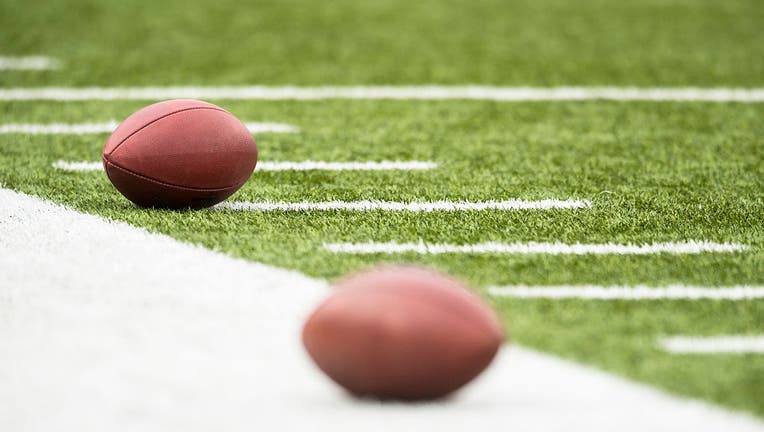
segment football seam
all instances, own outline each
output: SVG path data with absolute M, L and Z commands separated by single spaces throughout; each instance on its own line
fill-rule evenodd
M 191 107 L 185 108 L 165 114 L 159 117 L 154 119 L 133 131 L 126 137 L 117 144 L 108 154 L 111 155 L 119 148 L 129 139 L 134 135 L 158 121 L 168 117 L 182 112 L 194 110 L 201 110 L 206 109 L 218 111 L 230 114 L 229 112 L 220 108 L 212 107 L 196 106 L 198 107 Z
M 237 188 L 243 185 L 247 180 L 241 183 L 229 186 L 216 188 L 199 188 L 174 184 L 149 177 L 118 165 L 110 161 L 104 154 L 104 161 L 109 165 L 126 173 L 147 181 L 160 185 L 180 189 L 192 191 L 197 191 L 210 192 L 227 190 L 233 188 Z

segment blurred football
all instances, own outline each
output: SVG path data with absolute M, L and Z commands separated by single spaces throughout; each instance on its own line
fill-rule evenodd
M 503 340 L 500 323 L 491 308 L 458 281 L 434 271 L 413 267 L 397 267 L 387 266 L 360 272 L 339 282 L 334 293 L 308 318 L 303 330 L 303 342 L 309 354 L 321 370 L 352 394 L 383 399 L 419 400 L 440 398 L 460 388 L 478 375 L 490 364 Z
M 137 205 L 143 207 L 182 208 L 201 208 L 211 206 L 224 200 L 238 190 L 250 177 L 256 165 L 258 152 L 254 139 L 245 126 L 232 114 L 212 104 L 194 100 L 170 100 L 148 106 L 132 114 L 114 130 L 105 145 L 102 156 L 104 167 L 109 179 L 124 196 Z

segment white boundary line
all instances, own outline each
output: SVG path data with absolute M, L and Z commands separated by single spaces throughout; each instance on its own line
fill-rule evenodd
M 51 70 L 59 69 L 61 66 L 61 62 L 54 58 L 43 56 L 0 56 L 0 70 L 30 70 L 34 71 Z
M 764 286 L 745 286 L 711 287 L 675 285 L 662 287 L 634 286 L 595 286 L 591 285 L 547 286 L 530 286 L 518 285 L 516 286 L 497 286 L 488 288 L 489 295 L 500 297 L 539 299 L 580 299 L 603 300 L 672 300 L 676 299 L 693 300 L 705 299 L 720 300 L 743 300 L 764 298 Z
M 335 211 L 339 210 L 352 211 L 398 211 L 421 212 L 450 211 L 512 210 L 582 209 L 591 208 L 590 201 L 549 199 L 537 201 L 529 201 L 512 199 L 500 201 L 480 201 L 476 202 L 460 201 L 406 202 L 374 201 L 370 200 L 349 202 L 345 201 L 309 202 L 223 202 L 215 208 L 230 210 L 265 211 Z
M 746 245 L 730 243 L 719 243 L 692 240 L 684 242 L 672 242 L 645 244 L 646 245 L 605 243 L 601 244 L 582 244 L 546 243 L 533 242 L 525 243 L 505 243 L 491 242 L 465 245 L 428 243 L 421 241 L 417 243 L 378 242 L 356 243 L 324 243 L 324 248 L 332 253 L 364 254 L 391 254 L 406 253 L 429 254 L 541 254 L 564 255 L 611 254 L 622 255 L 641 255 L 665 253 L 674 254 L 696 254 L 706 252 L 729 253 L 743 251 L 747 249 Z
M 256 167 L 256 171 L 308 171 L 313 170 L 336 171 L 373 171 L 396 170 L 430 170 L 438 167 L 437 163 L 429 161 L 417 161 L 343 162 L 309 161 L 291 162 L 286 161 L 284 162 L 259 162 Z M 51 165 L 55 168 L 66 171 L 78 172 L 81 171 L 103 171 L 102 162 L 73 161 L 68 161 L 58 160 Z
M 664 338 L 659 341 L 659 345 L 666 351 L 675 354 L 764 354 L 764 335 L 751 336 L 735 335 L 708 337 L 678 336 Z
M 0 134 L 59 135 L 77 135 L 90 134 L 111 133 L 120 123 L 114 119 L 105 122 L 95 123 L 49 123 L 45 124 L 23 123 L 12 123 L 0 124 Z M 299 128 L 292 125 L 279 123 L 245 122 L 245 125 L 251 133 L 294 133 L 299 132 Z
M 0 310 L 0 430 L 64 430 L 93 431 L 170 430 L 199 431 L 204 430 L 249 431 L 254 429 L 359 431 L 420 430 L 456 431 L 473 430 L 510 430 L 564 432 L 572 430 L 633 432 L 687 430 L 697 431 L 764 431 L 762 420 L 700 402 L 683 399 L 625 379 L 516 346 L 503 349 L 488 372 L 463 391 L 446 400 L 424 404 L 379 403 L 353 400 L 334 386 L 308 361 L 298 340 L 303 319 L 329 291 L 326 283 L 294 272 L 236 259 L 125 224 L 79 213 L 23 194 L 0 189 L 0 272 L 3 276 Z
M 755 103 L 764 101 L 764 88 L 680 88 L 597 87 L 529 87 L 457 86 L 431 86 L 331 86 L 309 87 L 284 86 L 200 87 L 138 87 L 110 88 L 92 87 L 78 88 L 66 87 L 12 88 L 0 89 L 0 100 L 55 100 L 62 101 L 85 100 L 158 100 L 179 98 L 212 99 L 286 100 L 354 99 L 399 99 L 432 100 L 461 99 L 504 101 L 566 101 L 589 100 L 640 101 L 690 101 Z

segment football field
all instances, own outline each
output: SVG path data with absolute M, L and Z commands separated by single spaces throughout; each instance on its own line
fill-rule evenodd
M 95 235 L 104 220 L 122 222 L 158 242 L 153 234 L 202 247 L 192 263 L 216 263 L 226 257 L 294 271 L 270 284 L 259 281 L 255 266 L 240 274 L 204 274 L 189 261 L 168 263 L 170 277 L 149 276 L 134 283 L 163 285 L 155 297 L 147 284 L 130 301 L 149 305 L 182 294 L 185 284 L 204 283 L 170 325 L 193 325 L 198 308 L 212 347 L 220 334 L 244 334 L 245 310 L 206 316 L 204 311 L 250 294 L 230 294 L 231 285 L 266 291 L 271 307 L 254 308 L 266 333 L 278 334 L 279 310 L 298 310 L 328 282 L 350 271 L 385 262 L 418 264 L 438 268 L 468 281 L 500 314 L 510 345 L 544 353 L 657 389 L 656 394 L 717 407 L 764 429 L 764 403 L 764 4 L 757 1 L 429 1 L 376 1 L 180 2 L 67 1 L 37 6 L 15 0 L 0 0 L 0 207 L 0 333 L 13 343 L 0 350 L 0 400 L 13 400 L 25 386 L 23 361 L 58 351 L 44 345 L 56 337 L 53 327 L 22 328 L 35 314 L 53 313 L 66 323 L 104 307 L 104 321 L 118 326 L 122 294 L 94 289 L 62 306 L 43 300 L 47 295 L 63 297 L 69 287 L 111 285 L 112 265 L 127 278 L 146 271 L 126 254 L 116 263 L 92 253 L 100 247 L 118 254 L 119 244 L 105 245 L 112 234 Z M 147 104 L 171 98 L 196 98 L 213 102 L 239 117 L 254 134 L 260 152 L 255 173 L 239 192 L 213 209 L 176 211 L 137 208 L 115 190 L 99 163 L 105 140 L 120 121 Z M 35 216 L 59 211 L 52 203 L 95 218 L 48 220 L 44 241 Z M 161 264 L 175 246 L 140 247 L 139 242 L 123 250 L 157 256 L 144 262 Z M 159 398 L 132 414 L 150 424 L 154 408 L 175 403 Z M 28 426 L 25 415 L 0 409 L 0 424 Z M 158 364 L 155 375 L 134 377 L 163 383 L 160 372 L 176 365 Z M 543 407 L 550 416 L 571 410 L 561 402 Z M 520 367 L 546 361 L 519 352 Z M 482 379 L 500 390 L 502 374 L 488 374 Z M 69 336 L 91 335 L 84 326 L 67 327 Z M 56 370 L 55 357 L 29 363 Z M 373 415 L 371 407 L 355 407 L 354 416 Z M 131 341 L 150 330 L 130 326 Z M 468 406 L 467 415 L 481 416 L 479 404 Z M 196 342 L 174 341 L 180 353 Z M 299 409 L 321 410 L 303 400 Z M 345 404 L 325 406 L 341 414 Z M 273 375 L 290 375 L 286 364 Z M 205 390 L 216 391 L 210 377 Z

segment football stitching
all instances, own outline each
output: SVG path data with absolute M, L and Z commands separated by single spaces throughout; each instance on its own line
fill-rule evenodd
M 190 107 L 168 113 L 157 118 L 151 121 L 140 127 L 131 133 L 117 144 L 109 153 L 109 155 L 113 154 L 118 148 L 134 135 L 144 129 L 156 122 L 160 120 L 179 113 L 187 111 L 196 110 L 201 110 L 206 109 L 218 111 L 230 114 L 226 111 L 220 108 L 212 107 Z
M 164 186 L 193 191 L 203 191 L 208 192 L 221 191 L 242 186 L 246 181 L 242 182 L 242 183 L 224 187 L 216 188 L 198 188 L 174 184 L 166 182 L 143 175 L 118 165 L 110 161 L 104 154 L 104 161 L 108 164 L 121 171 L 147 181 Z

